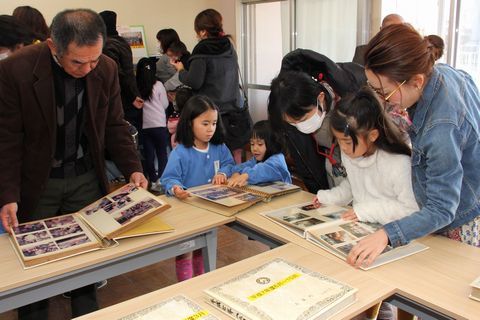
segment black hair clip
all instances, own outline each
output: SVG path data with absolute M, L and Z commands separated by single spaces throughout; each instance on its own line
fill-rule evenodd
M 348 122 L 346 124 L 343 132 L 345 136 L 350 136 L 350 128 Z
M 340 177 L 340 176 L 345 178 L 347 177 L 347 173 L 345 167 L 340 163 L 336 162 L 335 164 L 332 164 L 332 171 L 334 176 L 336 177 Z

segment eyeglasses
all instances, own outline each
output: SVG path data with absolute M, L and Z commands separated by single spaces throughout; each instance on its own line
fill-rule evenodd
M 394 90 L 387 95 L 385 97 L 383 90 L 380 90 L 375 88 L 367 81 L 368 86 L 381 98 L 385 101 L 387 101 L 388 102 L 391 97 L 406 83 L 406 80 L 405 80 L 397 86 Z

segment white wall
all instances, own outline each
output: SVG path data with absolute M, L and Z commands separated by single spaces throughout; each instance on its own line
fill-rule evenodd
M 155 35 L 160 29 L 167 28 L 173 28 L 179 33 L 180 37 L 190 51 L 191 51 L 197 42 L 193 26 L 195 16 L 201 11 L 208 8 L 213 8 L 219 11 L 222 15 L 224 19 L 224 30 L 227 34 L 231 34 L 235 37 L 236 28 L 235 25 L 235 0 L 114 0 L 31 0 L 27 1 L 9 0 L 0 0 L 0 14 L 11 14 L 16 6 L 28 5 L 38 9 L 44 16 L 49 25 L 55 14 L 65 9 L 76 8 L 89 8 L 98 12 L 105 10 L 111 10 L 117 12 L 117 25 L 143 25 L 145 30 L 147 43 L 147 48 L 150 55 L 156 54 L 157 42 Z

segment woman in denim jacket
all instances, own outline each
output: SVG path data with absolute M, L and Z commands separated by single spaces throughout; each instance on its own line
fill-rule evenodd
M 393 25 L 384 28 L 369 42 L 365 56 L 366 60 L 366 74 L 369 86 L 375 91 L 380 99 L 394 105 L 401 111 L 406 109 L 412 120 L 412 124 L 408 131 L 412 146 L 412 180 L 414 193 L 420 208 L 418 212 L 387 224 L 380 230 L 359 242 L 351 251 L 347 260 L 351 264 L 357 266 L 371 264 L 389 243 L 394 247 L 404 245 L 412 240 L 435 232 L 456 240 L 480 247 L 480 171 L 477 164 L 480 159 L 480 96 L 477 88 L 469 75 L 444 64 L 436 64 L 432 46 L 412 28 L 407 25 Z

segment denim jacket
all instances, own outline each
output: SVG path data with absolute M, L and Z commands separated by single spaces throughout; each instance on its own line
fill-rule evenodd
M 406 244 L 412 240 L 436 232 L 441 232 L 458 227 L 472 220 L 480 213 L 480 96 L 477 88 L 469 75 L 462 71 L 456 70 L 447 65 L 440 64 L 435 66 L 416 108 L 409 133 L 412 144 L 412 180 L 415 197 L 421 209 L 411 215 L 390 223 L 384 226 L 391 243 L 394 247 Z

